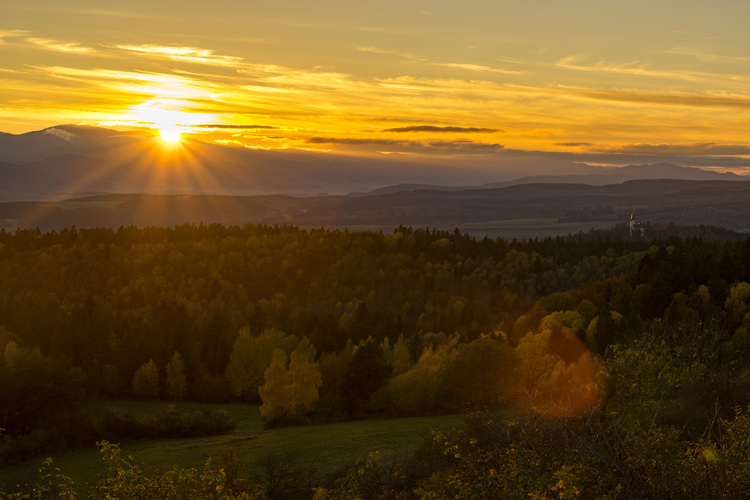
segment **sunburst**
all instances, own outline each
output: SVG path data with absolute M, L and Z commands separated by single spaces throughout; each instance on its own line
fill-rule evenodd
M 164 127 L 159 129 L 159 134 L 162 140 L 168 143 L 173 144 L 177 143 L 182 139 L 182 134 L 178 128 L 174 127 Z

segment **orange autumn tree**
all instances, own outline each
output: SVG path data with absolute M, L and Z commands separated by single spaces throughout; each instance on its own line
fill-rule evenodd
M 593 355 L 572 331 L 580 326 L 578 315 L 570 310 L 563 313 L 554 313 L 543 318 L 537 331 L 529 331 L 519 342 L 516 351 L 520 363 L 521 381 L 519 396 L 520 403 L 533 411 L 560 417 L 580 415 L 595 406 L 602 396 L 602 377 L 597 357 Z

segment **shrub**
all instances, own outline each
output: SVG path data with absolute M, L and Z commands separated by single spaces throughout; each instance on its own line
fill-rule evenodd
M 231 421 L 224 410 L 205 411 L 199 410 L 181 410 L 171 404 L 167 409 L 154 416 L 149 416 L 140 418 L 125 413 L 118 409 L 108 407 L 101 413 L 95 426 L 96 432 L 100 439 L 105 439 L 111 441 L 120 441 L 125 440 L 188 437 L 214 435 L 231 432 L 235 427 L 235 423 Z

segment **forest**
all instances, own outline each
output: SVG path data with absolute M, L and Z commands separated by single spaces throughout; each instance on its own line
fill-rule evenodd
M 137 474 L 112 443 L 130 439 L 193 436 L 232 431 L 232 423 L 223 414 L 173 411 L 146 422 L 112 411 L 92 416 L 83 410 L 87 401 L 137 398 L 211 403 L 240 402 L 257 405 L 267 426 L 307 425 L 356 419 L 465 412 L 462 427 L 435 435 L 398 464 L 377 456 L 365 458 L 347 472 L 305 493 L 314 498 L 738 498 L 750 487 L 750 237 L 714 227 L 652 226 L 648 238 L 628 238 L 624 227 L 529 241 L 477 238 L 460 233 L 398 226 L 392 233 L 254 225 L 186 224 L 170 227 L 0 231 L 0 466 L 66 449 L 98 446 L 110 468 L 97 487 L 101 498 L 152 497 L 285 498 L 284 494 L 267 495 L 233 475 L 227 466 L 199 471 L 169 471 L 158 477 Z M 27 491 L 0 493 L 0 498 L 35 498 L 33 484 Z M 76 494 L 72 486 L 57 484 L 56 495 Z M 127 469 L 131 482 L 114 481 Z

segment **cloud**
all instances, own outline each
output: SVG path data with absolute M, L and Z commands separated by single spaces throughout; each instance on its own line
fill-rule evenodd
M 630 145 L 608 148 L 589 149 L 583 153 L 505 149 L 503 154 L 513 158 L 535 158 L 553 161 L 567 161 L 582 164 L 620 166 L 631 164 L 644 164 L 667 163 L 683 166 L 734 170 L 750 167 L 750 158 L 744 157 L 750 154 L 750 147 L 736 146 L 735 155 L 720 156 L 719 152 L 731 153 L 730 146 L 725 149 L 706 147 L 702 149 L 704 154 L 696 154 L 701 149 L 696 146 L 673 144 L 649 145 Z
M 29 34 L 31 32 L 24 30 L 0 30 L 0 44 L 3 44 L 5 38 L 23 37 Z
M 422 62 L 427 62 L 427 59 L 421 58 L 414 54 L 406 52 L 400 52 L 395 50 L 381 49 L 374 47 L 358 47 L 358 51 L 377 54 L 388 55 L 392 55 L 400 57 L 411 61 Z
M 82 54 L 95 52 L 95 49 L 83 46 L 76 42 L 62 42 L 54 40 L 42 38 L 27 38 L 26 40 L 40 47 L 51 50 L 61 52 Z
M 566 147 L 573 147 L 588 146 L 592 146 L 593 144 L 594 143 L 584 142 L 558 142 L 560 143 L 556 143 L 556 145 Z
M 312 137 L 308 142 L 314 144 L 328 144 L 383 147 L 396 147 L 428 153 L 434 150 L 442 154 L 449 153 L 482 153 L 495 152 L 504 150 L 504 146 L 499 144 L 489 143 L 480 143 L 468 140 L 448 141 L 418 141 L 385 139 Z
M 493 143 L 480 143 L 472 141 L 468 141 L 438 141 L 428 142 L 427 145 L 437 148 L 454 149 L 465 151 L 479 151 L 483 152 L 490 151 L 499 151 L 504 149 L 504 145 Z
M 737 64 L 746 64 L 750 62 L 750 57 L 738 56 L 734 56 L 710 53 L 685 47 L 676 47 L 676 48 L 664 51 L 664 53 L 680 55 L 688 55 L 705 62 L 717 62 Z
M 190 125 L 190 127 L 194 129 L 213 130 L 279 130 L 280 127 L 260 125 L 244 125 L 222 124 L 200 124 L 196 125 Z
M 170 74 L 129 71 L 119 71 L 95 68 L 91 69 L 84 69 L 55 66 L 29 66 L 35 69 L 45 72 L 54 77 L 82 81 L 90 84 L 93 83 L 131 94 L 149 94 L 163 98 L 175 98 L 184 99 L 194 97 L 205 97 L 212 94 L 216 87 L 208 82 Z
M 384 132 L 431 132 L 448 133 L 452 132 L 471 133 L 479 133 L 502 132 L 503 130 L 487 128 L 465 127 L 419 125 L 417 126 L 411 126 L 385 129 Z
M 569 70 L 589 72 L 610 73 L 633 76 L 687 81 L 694 82 L 741 81 L 746 82 L 750 81 L 747 76 L 730 74 L 710 73 L 686 70 L 682 68 L 673 70 L 665 69 L 652 69 L 651 64 L 638 61 L 616 64 L 602 61 L 592 64 L 586 64 L 582 62 L 583 56 L 579 54 L 565 57 L 556 61 L 555 66 Z
M 546 91 L 551 93 L 556 92 L 563 96 L 576 97 L 588 100 L 621 102 L 637 104 L 654 104 L 668 106 L 676 106 L 710 108 L 750 108 L 750 96 L 739 94 L 720 94 L 712 95 L 677 92 L 655 92 L 620 90 L 599 90 L 584 88 L 558 86 L 557 90 L 551 89 Z
M 528 72 L 495 68 L 488 66 L 469 63 L 441 63 L 431 62 L 426 58 L 418 56 L 412 53 L 380 48 L 369 46 L 358 47 L 358 51 L 384 55 L 393 55 L 414 62 L 427 63 L 431 65 L 475 72 L 490 72 L 518 76 L 528 74 Z
M 750 155 L 750 146 L 744 145 L 718 144 L 711 142 L 705 143 L 675 144 L 631 144 L 613 147 L 606 147 L 593 150 L 591 152 L 610 153 L 629 155 L 671 155 L 710 156 L 741 156 Z
M 346 138 L 313 137 L 313 138 L 308 139 L 308 142 L 314 144 L 331 144 L 354 145 L 404 145 L 404 146 L 417 143 L 412 141 L 407 141 L 384 139 L 368 139 Z
M 51 128 L 44 131 L 44 134 L 48 135 L 52 135 L 69 142 L 76 138 L 76 135 L 68 131 L 61 129 Z
M 98 16 L 141 19 L 154 19 L 157 17 L 141 13 L 120 11 L 89 9 L 85 10 L 78 10 L 83 14 Z
M 489 66 L 466 63 L 433 63 L 434 65 L 439 66 L 465 70 L 476 72 L 490 72 L 511 75 L 522 75 L 528 73 L 512 70 L 493 68 Z
M 166 46 L 145 44 L 143 45 L 117 45 L 116 48 L 129 52 L 144 54 L 156 57 L 162 57 L 174 60 L 181 61 L 223 66 L 236 66 L 242 62 L 244 58 L 232 56 L 216 55 L 213 50 L 186 46 Z

